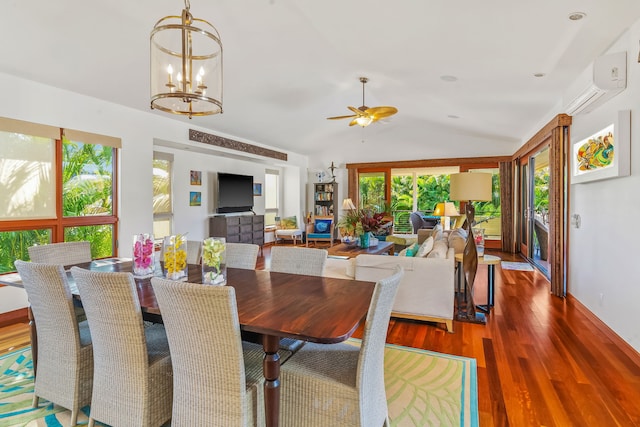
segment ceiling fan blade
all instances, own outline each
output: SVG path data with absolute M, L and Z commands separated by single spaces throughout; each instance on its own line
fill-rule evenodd
M 373 107 L 366 110 L 366 114 L 372 117 L 373 121 L 376 121 L 386 117 L 392 116 L 398 112 L 397 108 L 389 106 L 381 106 L 377 107 Z
M 329 117 L 326 119 L 331 120 L 341 119 L 357 117 L 356 115 L 347 115 L 345 116 L 341 116 Z
M 353 119 L 349 124 L 349 126 L 353 126 L 358 124 L 357 122 L 357 118 Z

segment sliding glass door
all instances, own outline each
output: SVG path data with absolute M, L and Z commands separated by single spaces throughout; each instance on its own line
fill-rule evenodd
M 520 193 L 520 212 L 519 231 L 521 253 L 536 265 L 545 275 L 549 276 L 549 190 L 550 178 L 549 147 L 546 146 L 539 151 L 523 159 L 520 165 L 520 180 L 521 184 Z

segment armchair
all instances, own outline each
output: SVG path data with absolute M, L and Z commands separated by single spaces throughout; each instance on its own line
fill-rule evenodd
M 315 216 L 313 222 L 313 223 L 308 226 L 306 242 L 308 248 L 310 240 L 314 242 L 314 244 L 319 241 L 328 241 L 332 248 L 334 237 L 334 223 L 333 225 L 334 218 L 331 216 Z
M 298 226 L 297 217 L 295 216 L 291 216 L 283 218 L 277 217 L 276 218 L 275 243 L 277 244 L 278 240 L 283 239 L 292 240 L 294 246 L 296 245 L 298 240 L 302 243 L 302 229 Z

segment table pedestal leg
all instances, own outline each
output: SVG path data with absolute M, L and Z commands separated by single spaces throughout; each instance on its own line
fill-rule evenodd
M 280 370 L 280 359 L 278 354 L 280 339 L 278 336 L 264 335 L 262 341 L 265 354 L 263 364 L 263 371 L 265 379 L 264 389 L 265 407 L 266 427 L 279 427 L 280 394 L 280 382 L 279 378 Z

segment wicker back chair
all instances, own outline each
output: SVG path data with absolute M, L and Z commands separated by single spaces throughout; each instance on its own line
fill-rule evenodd
M 305 275 L 322 276 L 327 257 L 327 251 L 323 249 L 294 247 L 286 246 L 273 246 L 271 249 L 271 264 L 270 271 Z
M 75 426 L 80 408 L 91 403 L 93 371 L 93 351 L 89 329 L 87 322 L 78 323 L 75 315 L 71 292 L 68 285 L 66 273 L 61 265 L 43 264 L 16 260 L 15 265 L 20 275 L 30 303 L 34 318 L 37 323 L 38 361 L 33 403 L 34 408 L 38 406 L 40 397 L 71 410 L 70 426 Z
M 86 241 L 80 241 L 78 242 L 65 242 L 42 245 L 37 245 L 27 248 L 31 262 L 53 264 L 59 264 L 65 266 L 76 264 L 84 263 L 92 261 L 90 242 Z
M 200 264 L 201 260 L 202 252 L 201 254 L 202 246 L 202 241 L 188 240 L 187 243 L 187 264 Z
M 259 245 L 243 243 L 226 243 L 226 266 L 230 268 L 237 268 L 254 270 L 256 267 L 257 259 L 260 248 Z
M 144 326 L 135 282 L 131 273 L 97 272 L 74 267 L 70 269 L 76 281 L 89 323 L 94 347 L 94 383 L 89 423 L 90 427 L 97 421 L 114 426 L 159 426 L 171 419 L 172 387 L 171 362 L 166 334 L 163 325 Z
M 323 249 L 282 246 L 273 246 L 271 249 L 271 264 L 270 271 L 275 272 L 287 273 L 304 275 L 319 276 L 323 275 L 327 257 L 327 251 Z M 280 338 L 280 348 L 288 351 L 295 352 L 299 350 L 306 342 L 290 338 Z
M 240 329 L 234 288 L 225 286 L 207 286 L 185 282 L 175 282 L 160 278 L 152 278 L 151 282 L 161 311 L 169 341 L 173 367 L 174 385 L 172 427 L 247 426 L 265 425 L 264 411 L 262 362 L 264 355 L 261 345 L 241 342 Z
M 391 276 L 376 283 L 366 320 L 363 336 L 360 348 L 346 343 L 327 345 L 308 343 L 282 365 L 281 380 L 283 385 L 281 393 L 281 426 L 321 426 L 334 425 L 363 427 L 389 425 L 387 405 L 384 383 L 384 349 L 387 329 L 394 298 L 404 270 L 398 265 Z

